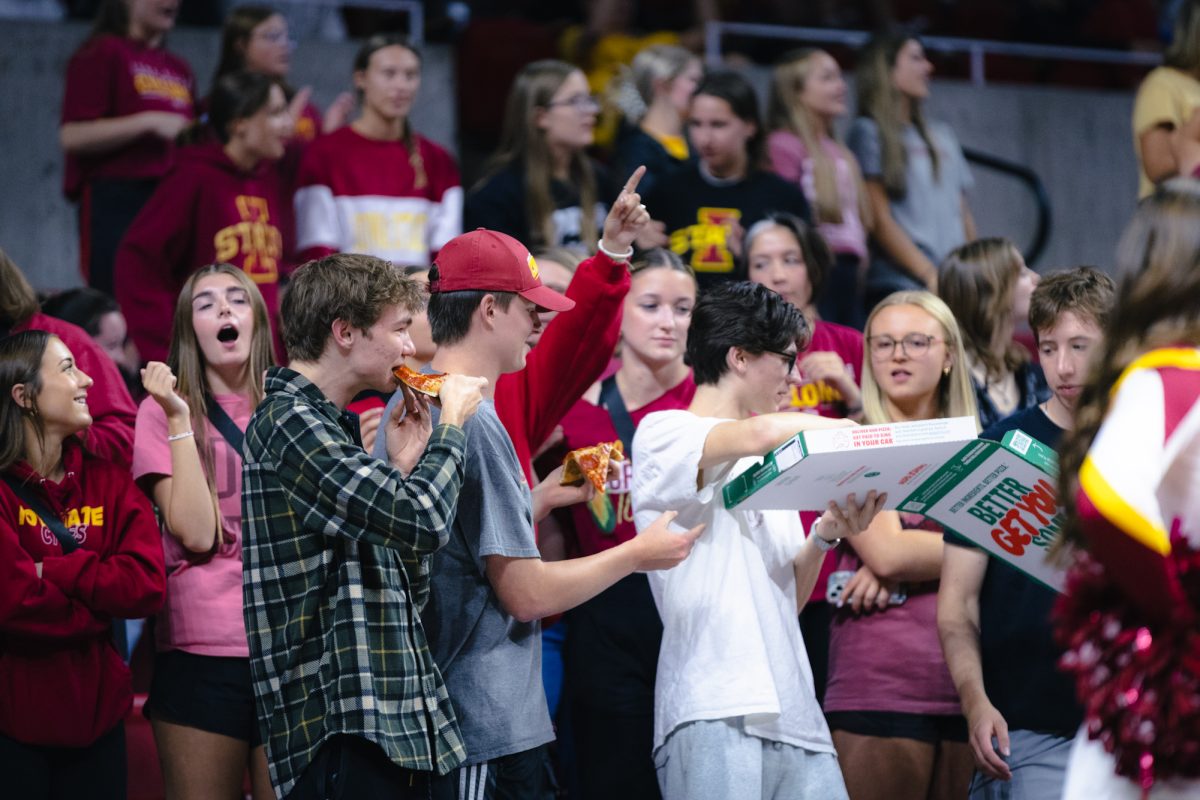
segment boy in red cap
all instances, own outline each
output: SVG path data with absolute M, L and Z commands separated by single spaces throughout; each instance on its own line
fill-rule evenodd
M 465 426 L 468 442 L 463 489 L 448 545 L 433 559 L 430 600 L 423 613 L 424 627 L 454 703 L 467 751 L 466 764 L 443 778 L 443 789 L 459 798 L 540 798 L 544 773 L 543 748 L 554 736 L 542 685 L 540 619 L 573 608 L 634 571 L 669 568 L 688 555 L 699 528 L 681 536 L 666 529 L 672 514 L 664 514 L 637 538 L 601 554 L 568 561 L 542 562 L 534 536 L 531 494 L 511 439 L 497 416 L 492 398 L 486 396 L 477 413 Z M 438 351 L 432 366 L 438 371 L 485 376 L 493 388 L 500 376 L 524 368 L 529 336 L 540 327 L 539 309 L 569 311 L 575 302 L 542 285 L 535 260 L 518 241 L 502 233 L 480 229 L 455 238 L 442 248 L 430 273 L 429 321 Z M 634 175 L 606 219 L 601 249 L 611 256 L 625 255 L 649 217 L 635 192 L 638 175 Z M 586 500 L 586 490 L 557 486 L 553 506 Z

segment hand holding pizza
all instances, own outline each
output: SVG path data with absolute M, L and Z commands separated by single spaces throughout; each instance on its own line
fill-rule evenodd
M 386 438 L 387 452 L 390 463 L 406 475 L 414 469 L 426 447 L 432 431 L 432 419 L 429 409 L 429 398 L 419 394 L 408 387 L 403 387 L 404 403 L 397 403 L 385 424 L 384 434 Z
M 645 166 L 639 166 L 629 178 L 605 219 L 601 244 L 605 250 L 612 253 L 624 253 L 629 251 L 634 241 L 650 224 L 650 216 L 636 191 L 638 185 L 646 170 Z

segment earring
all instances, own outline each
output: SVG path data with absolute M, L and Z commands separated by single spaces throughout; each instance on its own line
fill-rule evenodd
M 943 370 L 943 374 L 944 376 L 948 376 L 950 374 L 951 370 L 951 366 L 947 365 L 948 366 L 945 366 Z

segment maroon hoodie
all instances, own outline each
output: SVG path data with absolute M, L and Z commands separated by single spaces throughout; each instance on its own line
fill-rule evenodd
M 27 744 L 63 747 L 89 746 L 123 719 L 132 704 L 130 673 L 111 642 L 112 618 L 142 618 L 155 614 L 163 603 L 166 582 L 160 532 L 148 500 L 135 486 L 127 470 L 88 454 L 73 437 L 64 442 L 65 477 L 60 484 L 44 480 L 21 461 L 5 473 L 31 487 L 51 513 L 58 514 L 81 547 L 65 556 L 56 537 L 4 482 L 0 482 L 0 734 Z M 42 577 L 37 576 L 37 562 L 42 563 Z
M 128 322 L 129 333 L 137 345 L 142 359 L 165 361 L 169 347 L 175 303 L 184 282 L 194 270 L 215 262 L 226 262 L 245 270 L 263 294 L 273 325 L 277 319 L 279 275 L 288 272 L 285 260 L 292 247 L 280 232 L 292 230 L 290 198 L 285 197 L 276 163 L 262 162 L 251 172 L 242 171 L 227 157 L 218 143 L 181 149 L 176 166 L 167 174 L 127 231 L 117 252 L 115 267 L 115 292 Z

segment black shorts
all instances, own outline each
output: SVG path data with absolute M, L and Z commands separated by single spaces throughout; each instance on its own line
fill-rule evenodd
M 838 711 L 825 714 L 830 729 L 859 735 L 886 738 L 905 738 L 933 744 L 942 741 L 960 742 L 964 743 L 968 741 L 966 721 L 962 715 L 937 715 L 882 711 Z
M 249 742 L 253 748 L 263 744 L 258 726 L 248 658 L 197 655 L 179 650 L 157 652 L 149 696 L 143 710 L 145 716 Z

